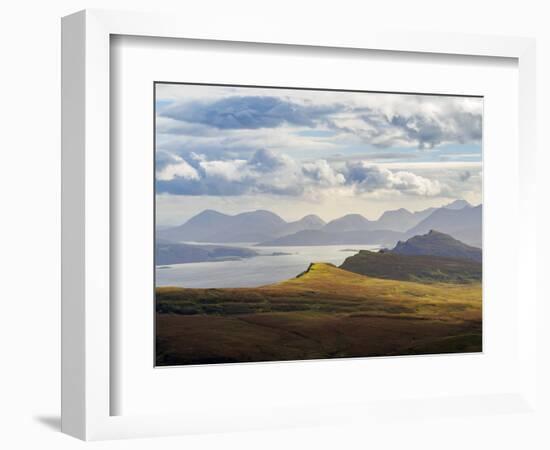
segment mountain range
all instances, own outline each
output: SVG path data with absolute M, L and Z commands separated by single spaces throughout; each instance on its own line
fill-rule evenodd
M 378 220 L 370 220 L 359 214 L 349 214 L 326 223 L 317 215 L 307 215 L 297 221 L 287 222 L 275 213 L 265 210 L 259 210 L 233 215 L 224 214 L 213 210 L 206 210 L 193 217 L 183 224 L 175 227 L 157 230 L 157 238 L 178 242 L 187 241 L 225 243 L 246 242 L 266 246 L 286 246 L 348 244 L 373 244 L 392 247 L 400 240 L 435 230 L 448 234 L 470 245 L 481 246 L 481 205 L 473 206 L 463 200 L 457 200 L 441 208 L 429 208 L 416 212 L 411 212 L 403 208 L 384 212 Z
M 325 226 L 325 222 L 316 215 L 308 215 L 295 222 L 286 222 L 279 216 L 269 211 L 261 210 L 243 213 L 231 216 L 212 210 L 205 210 L 179 226 L 157 231 L 157 235 L 164 239 L 175 241 L 220 242 L 259 242 L 281 236 L 298 232 L 302 230 L 317 230 Z

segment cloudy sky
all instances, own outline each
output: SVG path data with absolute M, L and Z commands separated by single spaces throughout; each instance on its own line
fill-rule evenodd
M 475 204 L 481 203 L 482 117 L 483 99 L 475 98 L 396 94 L 165 84 L 156 84 L 156 167 L 157 223 L 161 225 L 179 224 L 205 209 L 212 209 L 231 214 L 258 209 L 269 209 L 289 221 L 314 212 L 327 221 L 349 213 L 358 213 L 375 220 L 383 211 L 403 207 L 413 211 L 463 198 Z

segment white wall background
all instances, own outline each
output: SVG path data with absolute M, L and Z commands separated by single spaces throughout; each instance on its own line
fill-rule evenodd
M 539 152 L 538 175 L 539 230 L 549 230 L 547 171 L 550 163 L 548 129 L 550 122 L 550 34 L 548 2 L 532 0 L 498 1 L 462 0 L 458 1 L 416 0 L 366 1 L 291 1 L 205 0 L 192 2 L 161 0 L 71 0 L 44 1 L 21 0 L 4 3 L 0 13 L 0 106 L 1 154 L 0 173 L 2 212 L 0 223 L 0 277 L 2 288 L 0 296 L 0 339 L 2 351 L 0 378 L 0 447 L 9 449 L 30 448 L 81 449 L 85 444 L 59 433 L 60 281 L 59 259 L 60 129 L 60 17 L 83 8 L 178 11 L 205 20 L 217 14 L 239 26 L 239 20 L 258 20 L 259 16 L 280 23 L 282 27 L 307 27 L 310 22 L 326 23 L 327 33 L 336 33 L 343 27 L 362 29 L 385 26 L 389 29 L 470 32 L 474 33 L 531 36 L 538 39 Z M 206 449 L 229 448 L 250 449 L 309 448 L 432 448 L 461 449 L 472 448 L 527 449 L 550 448 L 548 432 L 549 416 L 535 420 L 530 416 L 502 415 L 497 417 L 462 418 L 423 422 L 412 418 L 400 425 L 354 428 L 305 429 L 145 440 L 93 443 L 94 448 L 149 448 L 153 447 Z M 550 332 L 541 329 L 541 367 L 546 378 L 550 380 Z M 547 237 L 539 236 L 539 275 L 543 281 L 547 272 L 543 255 L 550 250 Z M 550 308 L 544 305 L 540 314 L 549 313 Z M 540 300 L 550 299 L 541 295 Z

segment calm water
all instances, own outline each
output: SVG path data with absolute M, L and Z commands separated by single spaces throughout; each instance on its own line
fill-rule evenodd
M 156 286 L 177 286 L 198 288 L 245 287 L 254 287 L 268 284 L 294 277 L 305 270 L 311 262 L 326 262 L 340 265 L 346 257 L 351 256 L 361 249 L 376 250 L 380 246 L 370 245 L 341 245 L 292 247 L 258 247 L 248 244 L 233 244 L 239 247 L 250 248 L 261 254 L 260 256 L 233 261 L 175 264 L 156 269 Z M 289 254 L 273 256 L 271 254 L 276 252 Z

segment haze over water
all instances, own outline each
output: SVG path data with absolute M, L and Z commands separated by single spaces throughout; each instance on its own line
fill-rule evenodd
M 177 264 L 166 266 L 160 266 L 156 268 L 156 286 L 175 286 L 195 288 L 255 287 L 278 282 L 294 277 L 307 269 L 311 262 L 325 262 L 340 265 L 347 257 L 351 256 L 361 249 L 376 250 L 380 246 L 372 245 L 338 245 L 316 246 L 264 247 L 253 246 L 248 243 L 232 245 L 244 248 L 249 248 L 261 254 L 260 256 L 231 261 L 208 262 Z M 272 253 L 284 253 L 286 254 L 273 256 Z

